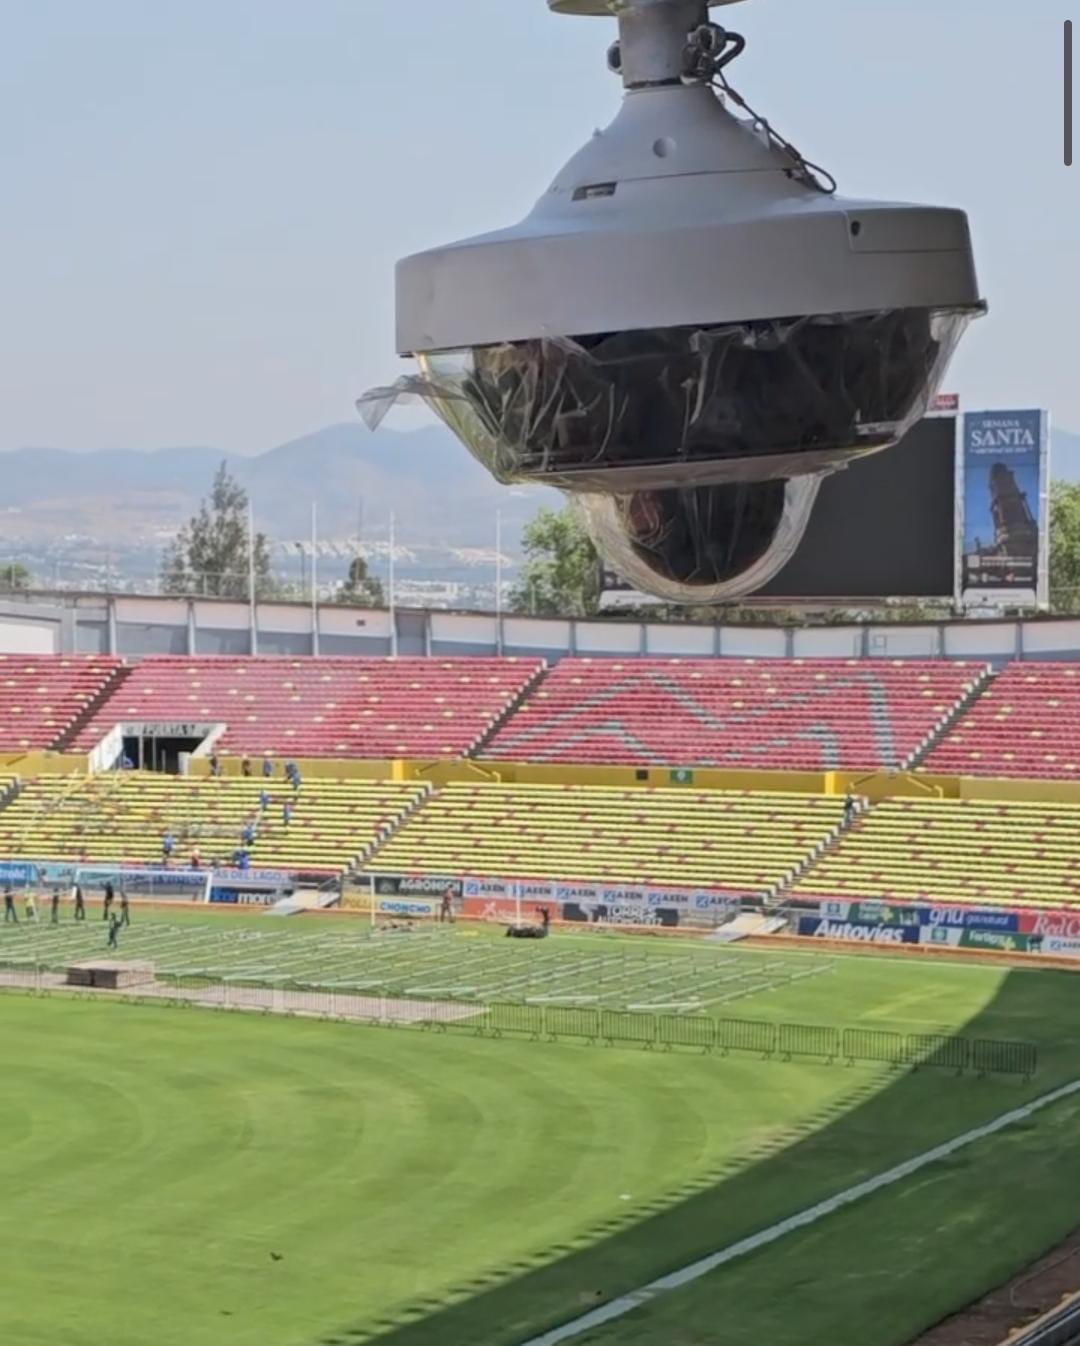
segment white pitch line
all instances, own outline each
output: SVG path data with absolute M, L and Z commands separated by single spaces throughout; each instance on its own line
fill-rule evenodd
M 808 1226 L 864 1198 L 911 1176 L 923 1169 L 1005 1129 L 1064 1099 L 1080 1093 L 1080 1083 L 1078 1079 L 996 1119 L 916 1156 L 782 1221 L 616 1299 L 601 1307 L 521 1344 L 525 1346 L 555 1346 L 624 1316 L 664 1294 L 698 1280 L 734 1260 L 763 1248 L 797 1230 Z

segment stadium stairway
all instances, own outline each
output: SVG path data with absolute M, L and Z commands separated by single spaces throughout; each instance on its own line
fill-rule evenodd
M 872 806 L 869 800 L 862 796 L 856 796 L 854 809 L 850 816 L 845 816 L 814 850 L 805 856 L 802 861 L 771 890 L 764 894 L 764 907 L 767 912 L 784 907 L 787 898 L 810 873 L 829 855 L 838 848 Z
M 929 755 L 935 751 L 975 705 L 990 691 L 998 674 L 989 664 L 974 684 L 967 688 L 961 698 L 933 728 L 923 741 L 902 765 L 900 771 L 915 771 L 923 767 Z
M 521 708 L 539 689 L 552 670 L 545 659 L 524 684 L 520 687 L 483 732 L 476 744 L 464 754 L 466 758 L 477 759 L 483 757 L 487 749 L 506 725 L 516 716 Z
M 83 707 L 71 724 L 59 737 L 54 745 L 55 750 L 62 753 L 69 750 L 77 737 L 111 698 L 120 690 L 132 671 L 132 667 L 125 665 L 118 665 L 92 698 Z

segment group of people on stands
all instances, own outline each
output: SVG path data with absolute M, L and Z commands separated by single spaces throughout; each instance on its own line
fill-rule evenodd
M 233 867 L 242 871 L 250 869 L 251 851 L 257 840 L 260 826 L 275 801 L 268 787 L 264 786 L 259 797 L 259 809 L 248 816 L 241 831 L 240 844 L 230 857 Z M 281 805 L 281 822 L 287 830 L 295 814 L 296 802 L 302 783 L 302 775 L 296 763 L 288 760 L 284 765 L 284 777 L 292 789 L 292 796 L 284 799 Z M 177 841 L 170 826 L 162 836 L 162 860 L 165 867 L 169 866 L 175 854 Z M 216 752 L 208 758 L 212 777 L 220 778 L 223 770 L 221 759 Z M 262 776 L 267 782 L 274 776 L 273 759 L 267 754 L 262 762 Z M 202 854 L 197 846 L 191 852 L 190 866 L 194 871 L 202 868 Z M 243 756 L 240 765 L 241 775 L 245 778 L 252 778 L 252 765 L 249 756 Z M 213 860 L 210 867 L 217 868 L 218 860 Z

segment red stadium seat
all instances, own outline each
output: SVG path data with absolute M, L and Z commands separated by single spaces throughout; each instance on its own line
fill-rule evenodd
M 86 714 L 104 694 L 118 676 L 121 668 L 120 660 L 99 656 L 50 656 L 0 655 L 0 751 L 46 750 L 63 746 Z
M 533 691 L 484 752 L 486 758 L 540 762 L 806 770 L 899 768 L 907 764 L 989 673 L 985 665 L 933 661 L 817 660 L 591 660 L 564 659 Z
M 928 756 L 923 769 L 940 774 L 992 777 L 1080 780 L 1080 663 L 1010 664 Z
M 118 723 L 189 720 L 228 725 L 218 745 L 221 753 L 326 758 L 457 757 L 472 752 L 543 668 L 542 660 L 489 658 L 429 659 L 300 658 L 162 657 L 143 660 L 74 740 L 77 749 L 88 752 Z

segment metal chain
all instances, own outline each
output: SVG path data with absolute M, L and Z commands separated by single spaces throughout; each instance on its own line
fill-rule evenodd
M 746 39 L 715 24 L 709 23 L 692 32 L 687 49 L 687 69 L 685 78 L 691 81 L 708 82 L 721 97 L 730 100 L 748 114 L 755 129 L 763 133 L 771 145 L 792 160 L 794 167 L 788 172 L 792 178 L 826 195 L 834 195 L 838 188 L 837 180 L 825 169 L 809 160 L 787 139 L 779 133 L 765 117 L 758 113 L 730 83 L 724 73 L 724 68 L 742 54 L 746 46 Z

